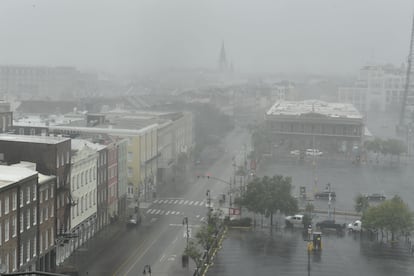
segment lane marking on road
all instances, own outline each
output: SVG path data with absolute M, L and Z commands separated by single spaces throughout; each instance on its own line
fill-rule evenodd
M 170 211 L 168 210 L 165 215 L 169 215 Z
M 159 262 L 162 262 L 165 257 L 165 254 L 163 254 L 160 259 Z
M 171 204 L 175 201 L 173 200 L 169 200 L 169 202 L 167 203 Z
M 156 210 L 158 211 L 154 214 L 158 215 L 161 211 L 162 210 Z
M 150 214 L 154 214 L 157 210 L 158 209 L 153 209 Z
M 173 215 L 177 212 L 174 211 L 172 211 L 171 214 Z
M 149 213 L 153 210 L 152 209 L 148 209 L 146 213 L 148 214 Z
M 158 198 L 157 200 L 154 200 L 153 203 L 155 203 L 155 204 L 159 202 Z
M 162 210 L 160 213 L 160 215 L 163 215 L 165 211 L 166 210 Z
M 191 205 L 195 202 L 193 201 L 191 201 L 190 200 L 189 205 Z
M 179 204 L 183 204 L 184 200 L 180 200 L 179 203 Z
M 129 268 L 124 275 L 128 275 L 129 273 L 141 259 L 148 251 L 148 250 L 152 248 L 154 244 L 159 240 L 157 239 L 153 239 L 149 246 L 143 251 Z M 125 265 L 134 257 L 136 257 L 136 255 L 141 248 L 141 246 L 135 250 L 133 254 L 131 254 L 129 258 L 117 269 L 113 275 L 117 275 L 118 270 L 119 270 Z M 169 228 L 166 228 L 163 232 L 162 230 L 159 236 L 165 232 Z
M 176 215 L 179 215 L 181 213 L 178 211 L 177 210 Z
M 200 216 L 201 215 L 196 215 L 196 218 L 199 218 Z
M 188 200 L 186 200 L 185 199 L 184 204 L 186 204 L 190 201 Z
M 175 199 L 174 204 L 176 204 L 180 201 L 178 200 L 176 200 Z

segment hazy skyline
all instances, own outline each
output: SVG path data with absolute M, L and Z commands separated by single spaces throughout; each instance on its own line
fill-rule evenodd
M 200 67 L 216 69 L 221 42 L 225 42 L 228 59 L 233 61 L 237 72 L 297 72 L 320 73 L 356 73 L 359 67 L 370 61 L 399 65 L 407 59 L 414 5 L 412 0 L 385 1 L 371 0 L 286 0 L 282 1 L 272 0 L 197 0 L 73 1 L 22 1 L 2 0 L 0 4 L 0 64 L 59 65 L 70 65 L 85 69 L 95 69 L 118 73 L 143 73 L 170 67 L 189 68 Z

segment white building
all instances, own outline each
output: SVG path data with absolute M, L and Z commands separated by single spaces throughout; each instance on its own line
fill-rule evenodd
M 369 65 L 361 68 L 357 79 L 353 85 L 346 87 L 338 87 L 338 98 L 339 102 L 352 103 L 360 112 L 365 113 L 368 111 L 383 111 L 395 108 L 399 108 L 400 106 L 405 84 L 405 74 L 406 74 L 404 66 L 397 68 L 392 65 Z
M 97 166 L 98 154 L 92 143 L 86 140 L 76 139 L 72 139 L 71 142 L 72 151 L 71 166 L 71 192 L 74 204 L 72 204 L 71 209 L 70 221 L 71 233 L 78 236 L 70 241 L 69 254 L 75 249 L 82 245 L 86 241 L 93 236 L 96 230 L 96 225 L 97 203 L 96 199 L 97 191 Z

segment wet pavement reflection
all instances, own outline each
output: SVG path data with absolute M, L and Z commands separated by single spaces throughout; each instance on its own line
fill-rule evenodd
M 281 229 L 275 230 L 271 233 L 268 229 L 244 230 L 230 230 L 221 250 L 214 260 L 214 264 L 210 269 L 207 275 L 215 276 L 224 275 L 318 275 L 376 275 L 381 276 L 398 275 L 414 275 L 414 258 L 411 254 L 407 244 L 403 240 L 397 243 L 385 243 L 374 242 L 362 237 L 358 234 L 337 235 L 336 233 L 324 233 L 322 240 L 323 251 L 319 252 L 312 252 L 309 257 L 306 248 L 307 243 L 304 239 L 301 231 L 297 229 L 293 230 Z M 310 266 L 309 272 L 308 262 Z

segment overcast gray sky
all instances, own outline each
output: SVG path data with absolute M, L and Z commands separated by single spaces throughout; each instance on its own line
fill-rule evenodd
M 395 63 L 399 65 L 407 57 L 414 5 L 414 0 L 130 0 L 107 1 L 103 0 L 67 1 L 45 0 L 1 0 L 0 5 L 0 64 L 74 65 L 83 68 L 96 68 L 111 72 L 138 73 L 173 67 L 217 67 L 218 56 L 221 43 L 224 39 L 229 59 L 233 60 L 236 69 L 241 72 L 279 72 L 356 73 L 359 67 L 370 61 Z

